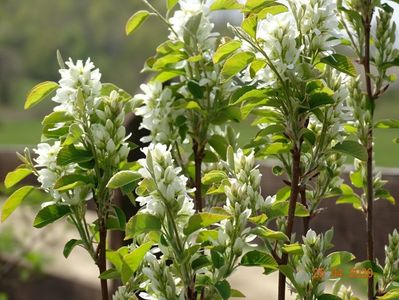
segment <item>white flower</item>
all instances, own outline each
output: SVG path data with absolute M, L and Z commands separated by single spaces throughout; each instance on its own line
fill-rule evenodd
M 53 188 L 55 183 L 58 178 L 58 174 L 50 169 L 44 168 L 40 170 L 38 170 L 39 177 L 38 175 L 38 180 L 41 184 L 41 187 L 44 189 L 51 189 Z
M 75 65 L 71 58 L 65 63 L 69 68 L 60 69 L 61 78 L 59 82 L 60 87 L 56 90 L 56 95 L 51 99 L 55 102 L 59 103 L 59 105 L 53 109 L 56 111 L 64 111 L 72 115 L 76 112 L 76 105 L 78 88 L 80 87 L 85 96 L 86 101 L 86 105 L 90 112 L 93 108 L 94 98 L 100 96 L 101 88 L 102 86 L 100 81 L 101 75 L 98 69 L 92 70 L 95 68 L 94 64 L 90 61 L 90 57 L 84 64 L 82 60 L 78 60 Z
M 142 167 L 139 171 L 145 181 L 151 180 L 154 184 L 154 189 L 150 191 L 149 195 L 137 197 L 137 200 L 144 208 L 141 210 L 158 216 L 163 217 L 167 208 L 173 212 L 177 218 L 176 222 L 183 224 L 186 218 L 194 214 L 194 207 L 193 200 L 189 197 L 187 188 L 186 188 L 188 179 L 183 175 L 181 175 L 181 167 L 174 167 L 174 163 L 170 149 L 166 145 L 160 144 L 152 144 L 142 150 L 146 154 L 146 159 L 138 160 Z
M 306 237 L 305 238 L 306 242 L 310 244 L 314 244 L 316 241 L 317 237 L 316 232 L 311 229 L 310 228 L 306 234 Z
M 136 95 L 133 99 L 137 106 L 142 105 L 135 109 L 135 113 L 144 118 L 139 128 L 144 128 L 150 131 L 150 136 L 143 137 L 140 141 L 147 142 L 152 142 L 157 143 L 170 144 L 178 138 L 178 130 L 175 124 L 175 120 L 180 111 L 173 108 L 173 104 L 172 91 L 168 88 L 162 90 L 162 84 L 159 82 L 152 82 L 148 84 L 144 84 L 140 86 L 144 93 Z
M 209 49 L 212 43 L 210 38 L 214 38 L 216 35 L 212 33 L 214 25 L 209 19 L 209 10 L 210 0 L 205 3 L 201 0 L 180 0 L 179 3 L 180 7 L 169 20 L 169 21 L 172 26 L 173 30 L 168 37 L 172 40 L 178 40 L 183 41 L 186 30 L 188 30 L 187 26 L 188 21 L 194 16 L 202 14 L 199 26 L 195 28 L 196 32 L 190 32 L 195 36 L 197 44 L 205 49 Z
M 38 164 L 35 166 L 40 167 L 45 167 L 54 170 L 56 167 L 56 161 L 58 153 L 61 148 L 61 144 L 60 141 L 56 141 L 53 145 L 51 145 L 47 143 L 42 143 L 38 144 L 37 148 L 32 150 L 39 156 L 34 161 Z

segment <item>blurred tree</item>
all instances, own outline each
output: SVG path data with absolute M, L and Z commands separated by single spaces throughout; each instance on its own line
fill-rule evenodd
M 22 0 L 0 0 L 0 103 L 9 104 L 14 102 L 29 90 L 22 83 L 28 81 L 38 82 L 50 78 L 57 81 L 58 75 L 53 67 L 57 64 L 55 54 L 58 48 L 65 58 L 83 59 L 90 57 L 101 70 L 104 82 L 111 81 L 133 93 L 143 79 L 139 72 L 147 58 L 154 53 L 156 45 L 160 43 L 165 35 L 166 31 L 164 26 L 154 19 L 149 27 L 144 27 L 133 37 L 126 37 L 124 31 L 125 23 L 132 13 L 143 7 L 140 1 L 122 0 Z M 154 2 L 161 7 L 165 2 L 158 0 Z

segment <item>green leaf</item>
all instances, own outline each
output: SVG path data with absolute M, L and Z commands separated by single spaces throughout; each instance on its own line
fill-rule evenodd
M 328 257 L 330 260 L 331 265 L 329 266 L 332 268 L 340 266 L 349 262 L 355 259 L 356 258 L 352 253 L 345 251 L 337 251 L 339 252 L 334 252 L 329 254 Z
M 34 186 L 24 186 L 17 190 L 7 199 L 2 207 L 1 212 L 1 222 L 4 222 L 14 211 L 17 207 L 19 207 L 23 200 L 34 190 Z
M 240 298 L 244 298 L 246 297 L 243 293 L 238 290 L 234 289 L 231 289 L 231 297 Z
M 276 194 L 276 201 L 278 202 L 283 201 L 288 200 L 291 194 L 291 190 L 290 186 L 285 186 L 279 190 L 278 191 Z
M 56 111 L 51 113 L 44 118 L 42 122 L 42 125 L 51 125 L 59 123 L 67 122 L 75 119 L 74 118 L 74 117 L 70 115 L 65 112 L 61 111 Z
M 84 244 L 82 240 L 72 239 L 65 244 L 63 251 L 63 254 L 65 258 L 68 258 L 74 247 Z
M 283 153 L 286 153 L 290 151 L 290 145 L 286 143 L 277 142 L 275 143 L 269 144 L 268 146 L 259 153 L 259 155 L 275 155 Z
M 225 265 L 225 262 L 222 254 L 219 252 L 213 249 L 211 249 L 211 257 L 213 265 L 216 269 L 219 269 Z
M 260 225 L 264 224 L 267 220 L 268 219 L 266 215 L 264 214 L 260 214 L 262 215 L 255 216 L 248 218 L 248 222 L 249 221 L 254 224 L 256 225 Z
M 260 11 L 266 7 L 277 5 L 275 0 L 247 0 L 245 4 L 244 12 L 258 13 Z
M 309 97 L 309 105 L 310 109 L 313 109 L 317 107 L 330 104 L 334 104 L 334 100 L 332 96 L 326 93 L 312 93 Z
M 216 135 L 211 136 L 211 137 L 208 142 L 209 142 L 209 144 L 220 156 L 224 161 L 226 158 L 226 153 L 228 145 L 229 145 L 225 138 L 223 136 L 214 134 Z
M 350 155 L 360 160 L 365 161 L 367 160 L 367 153 L 365 149 L 362 145 L 357 142 L 349 140 L 346 140 L 341 143 L 334 146 L 333 150 L 346 154 Z
M 100 279 L 111 280 L 119 279 L 120 277 L 120 272 L 114 268 L 110 268 L 112 269 L 109 269 L 100 274 L 99 277 Z
M 204 95 L 204 88 L 199 85 L 198 82 L 191 80 L 190 80 L 187 85 L 187 87 L 188 89 L 195 99 L 202 99 Z
M 245 68 L 252 62 L 255 57 L 254 53 L 248 52 L 241 52 L 236 54 L 235 54 L 228 58 L 224 64 L 222 68 L 221 73 L 223 77 L 226 81 L 230 79 L 240 72 Z
M 269 269 L 277 270 L 278 266 L 277 262 L 274 259 L 271 255 L 257 250 L 252 250 L 254 251 L 247 252 L 242 258 L 240 264 L 243 266 L 249 266 L 247 267 L 257 266 Z
M 165 68 L 167 69 L 171 68 L 171 65 L 173 65 L 185 59 L 185 56 L 179 53 L 180 54 L 171 54 L 164 56 L 160 58 L 155 61 L 152 67 L 153 70 L 160 71 L 164 70 Z
M 33 225 L 36 228 L 41 228 L 63 217 L 71 212 L 69 206 L 57 204 L 53 204 L 42 208 L 36 216 Z
M 241 47 L 241 42 L 236 40 L 232 40 L 222 45 L 216 50 L 216 51 L 213 57 L 213 62 L 216 64 L 228 57 L 228 56 Z
M 275 231 L 268 228 L 264 226 L 260 226 L 262 227 L 258 227 L 253 230 L 253 233 L 258 236 L 267 239 L 280 240 L 286 242 L 290 241 L 289 240 L 288 238 L 283 232 L 279 231 Z
M 223 300 L 227 300 L 230 298 L 231 292 L 231 288 L 229 283 L 225 280 L 221 281 L 218 281 L 215 285 L 215 287 L 219 294 L 222 298 Z
M 67 165 L 71 163 L 82 163 L 90 161 L 93 159 L 91 152 L 84 150 L 78 149 L 73 145 L 68 145 L 63 147 L 62 147 L 57 156 L 57 164 L 61 166 L 63 166 Z
M 217 10 L 230 10 L 239 9 L 243 6 L 240 4 L 235 0 L 215 0 L 211 6 L 210 8 L 212 11 Z
M 381 275 L 383 274 L 383 270 L 381 266 L 378 264 L 369 260 L 364 260 L 366 261 L 359 262 L 355 264 L 354 269 L 362 270 L 366 270 L 370 269 L 374 272 L 373 273 Z
M 285 129 L 284 126 L 277 124 L 273 124 L 261 130 L 257 133 L 257 136 L 262 136 L 260 137 L 266 136 L 271 134 L 282 133 L 286 130 Z
M 140 173 L 128 170 L 124 170 L 117 173 L 113 175 L 107 184 L 107 188 L 114 189 L 116 189 L 124 186 L 136 181 L 140 180 L 142 177 Z
M 357 76 L 356 75 L 356 70 L 353 64 L 349 58 L 343 55 L 339 54 L 332 54 L 332 55 L 322 58 L 320 61 L 336 69 L 341 72 L 345 73 L 353 77 Z
M 150 15 L 151 14 L 147 11 L 145 10 L 141 10 L 137 12 L 132 16 L 130 17 L 125 26 L 125 31 L 126 35 L 128 35 L 132 33 L 138 29 L 146 20 Z
M 137 214 L 130 219 L 126 225 L 126 235 L 125 240 L 133 238 L 140 234 L 149 232 L 154 231 L 159 231 L 161 228 L 161 221 L 157 217 L 150 214 Z
M 254 102 L 256 102 L 267 98 L 270 92 L 270 90 L 266 89 L 259 89 L 254 90 L 251 90 L 245 93 L 235 101 L 232 105 L 235 105 L 240 103 L 249 101 Z
M 167 0 L 167 9 L 170 10 L 174 8 L 178 2 L 178 0 Z
M 200 257 L 194 260 L 191 265 L 193 270 L 195 270 L 195 271 L 201 268 L 211 265 L 211 262 L 207 256 L 200 256 Z
M 286 253 L 293 255 L 299 255 L 303 254 L 303 250 L 301 245 L 299 243 L 296 243 L 292 244 L 287 244 L 282 246 L 282 250 L 285 254 Z
M 361 209 L 362 207 L 362 203 L 360 197 L 356 194 L 354 193 L 353 189 L 349 186 L 345 184 L 342 184 L 340 187 L 342 194 L 336 201 L 337 204 L 352 204 L 355 209 Z
M 244 19 L 241 26 L 244 31 L 250 36 L 255 39 L 256 39 L 256 34 L 258 22 L 258 19 L 256 15 L 252 15 Z
M 208 185 L 221 182 L 223 179 L 227 179 L 228 178 L 225 172 L 220 170 L 212 170 L 204 175 L 202 178 L 202 182 L 204 185 Z
M 69 174 L 59 178 L 56 182 L 54 186 L 55 189 L 61 192 L 64 192 L 76 188 L 74 187 L 82 186 L 87 184 L 92 183 L 92 182 L 90 177 L 78 174 Z
M 335 295 L 331 294 L 324 294 L 320 295 L 317 299 L 320 300 L 342 300 L 341 298 Z
M 124 102 L 128 101 L 128 100 L 132 99 L 132 96 L 127 92 L 116 85 L 112 83 L 102 83 L 101 91 L 101 95 L 104 96 L 108 96 L 110 95 L 112 91 L 114 91 L 118 92 L 119 96 L 122 100 Z
M 384 295 L 382 296 L 377 296 L 377 299 L 380 300 L 395 300 L 399 299 L 399 289 L 393 289 L 389 291 Z
M 380 128 L 384 129 L 391 128 L 399 128 L 399 120 L 391 119 L 388 119 L 379 121 L 375 124 L 375 128 Z
M 29 93 L 26 99 L 26 101 L 24 107 L 26 109 L 28 109 L 34 106 L 39 103 L 45 99 L 54 91 L 59 87 L 58 83 L 50 81 L 45 81 L 33 87 L 33 88 Z
M 31 169 L 25 168 L 21 167 L 23 168 L 18 168 L 13 171 L 8 173 L 6 176 L 4 183 L 4 184 L 7 189 L 13 186 L 18 183 L 29 175 L 33 172 Z
M 126 254 L 123 258 L 124 261 L 127 265 L 131 271 L 133 275 L 134 271 L 135 273 L 142 263 L 146 254 L 151 248 L 153 246 L 154 242 L 150 241 L 141 245 L 130 253 Z
M 350 179 L 352 184 L 357 188 L 363 188 L 363 177 L 361 171 L 359 171 L 361 170 L 353 172 L 355 171 L 350 172 Z
M 261 10 L 257 15 L 259 19 L 265 19 L 268 14 L 275 15 L 288 11 L 288 9 L 285 5 L 277 3 L 275 5 L 267 7 Z
M 276 202 L 272 204 L 271 208 L 266 209 L 266 214 L 269 219 L 272 219 L 277 217 L 286 216 L 288 215 L 289 206 L 289 202 L 287 201 L 279 201 L 281 202 Z M 300 217 L 305 217 L 309 216 L 309 212 L 304 205 L 300 203 L 296 203 L 295 212 L 295 216 Z
M 205 212 L 203 212 L 194 215 L 190 217 L 188 223 L 184 229 L 184 234 L 188 236 L 189 235 L 194 232 L 202 228 L 205 228 L 213 224 L 229 218 L 231 217 L 227 215 L 209 213 Z

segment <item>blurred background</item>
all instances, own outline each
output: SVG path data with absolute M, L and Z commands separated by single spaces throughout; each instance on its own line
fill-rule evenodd
M 132 94 L 137 92 L 140 84 L 146 80 L 147 74 L 139 73 L 146 59 L 154 53 L 157 46 L 166 39 L 167 31 L 162 23 L 153 17 L 132 36 L 126 37 L 124 30 L 125 23 L 134 12 L 145 7 L 138 0 L 0 0 L 0 179 L 2 183 L 5 174 L 16 166 L 15 152 L 40 141 L 41 119 L 52 110 L 53 102 L 45 101 L 27 112 L 23 108 L 26 95 L 35 84 L 46 80 L 59 81 L 56 52 L 58 48 L 64 58 L 83 59 L 90 57 L 102 74 L 102 82 L 112 82 Z M 41 299 L 97 299 L 97 288 L 96 269 L 83 252 L 75 251 L 67 261 L 62 256 L 62 245 L 73 235 L 68 224 L 53 226 L 41 231 L 31 229 L 35 209 L 28 205 L 20 212 L 15 214 L 4 224 L 0 224 L 0 300 L 11 299 L 19 300 L 32 299 L 36 289 L 54 291 L 47 296 L 41 294 Z M 376 163 L 392 180 L 390 187 L 394 196 L 399 195 L 396 191 L 398 184 L 396 167 L 399 167 L 399 145 L 391 142 L 395 138 L 399 138 L 399 129 L 376 130 Z M 328 223 L 315 224 L 324 230 L 338 222 L 336 235 L 343 235 L 343 241 L 337 241 L 340 247 L 350 251 L 363 248 L 363 241 L 355 238 L 360 234 L 344 235 L 348 224 L 354 228 L 363 226 L 362 215 L 342 215 L 341 206 L 329 216 Z M 399 84 L 395 84 L 383 98 L 378 101 L 376 119 L 399 118 Z M 383 221 L 379 226 L 388 230 L 399 225 L 399 216 L 397 206 L 393 217 L 389 204 L 380 207 Z M 226 34 L 230 34 L 225 25 L 227 21 L 238 22 L 237 15 L 219 14 L 215 18 L 219 30 Z M 241 133 L 242 143 L 246 143 L 257 131 L 245 122 L 236 128 Z M 270 174 L 264 177 L 267 195 L 273 193 L 279 186 Z M 43 194 L 33 194 L 27 203 L 32 204 L 43 202 Z M 11 191 L 6 191 L 0 183 L 0 204 Z M 165 0 L 151 1 L 163 11 Z M 386 236 L 385 231 L 378 246 L 381 254 Z M 71 283 L 65 285 L 56 280 L 60 277 Z M 247 281 L 246 286 L 249 293 L 255 289 Z M 20 282 L 24 282 L 24 288 L 20 289 Z M 249 273 L 245 278 L 252 279 Z M 236 283 L 243 281 L 238 277 Z M 266 166 L 264 173 L 269 172 Z M 343 220 L 351 219 L 349 223 Z

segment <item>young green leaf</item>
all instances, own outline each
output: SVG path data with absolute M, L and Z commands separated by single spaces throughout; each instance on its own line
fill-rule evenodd
M 382 120 L 377 122 L 376 121 L 375 128 L 381 128 L 385 129 L 390 128 L 399 128 L 399 120 L 391 119 L 385 119 L 387 120 Z
M 211 6 L 210 8 L 212 11 L 217 10 L 230 10 L 239 9 L 243 6 L 240 4 L 235 0 L 215 0 Z
M 301 245 L 298 243 L 294 243 L 292 244 L 287 244 L 282 246 L 282 251 L 289 254 L 294 255 L 299 255 L 303 254 L 303 250 Z
M 68 258 L 74 247 L 78 246 L 83 244 L 82 240 L 71 239 L 66 243 L 64 247 L 63 254 L 65 258 Z
M 161 221 L 157 217 L 150 214 L 146 214 L 142 213 L 144 214 L 138 214 L 134 216 L 130 219 L 126 225 L 126 235 L 125 240 L 133 238 L 140 234 L 145 233 L 147 233 L 153 231 L 159 231 L 161 228 Z
M 92 153 L 88 151 L 75 148 L 76 147 L 72 145 L 69 145 L 62 147 L 57 156 L 57 162 L 60 166 L 64 166 L 69 164 L 72 163 L 81 163 L 91 161 L 93 158 Z
M 125 26 L 125 31 L 126 35 L 128 35 L 136 31 L 146 20 L 150 15 L 151 14 L 147 11 L 145 10 L 141 10 L 137 12 L 134 15 L 130 17 Z
M 329 266 L 332 268 L 340 266 L 349 262 L 355 259 L 355 257 L 352 253 L 345 251 L 339 251 L 337 252 L 329 253 L 328 258 L 330 258 L 331 265 Z
M 194 232 L 202 228 L 205 228 L 209 226 L 222 220 L 230 218 L 230 216 L 226 215 L 203 212 L 204 213 L 199 213 L 192 216 L 190 218 L 187 225 L 184 229 L 184 234 L 188 236 L 189 235 Z
M 58 83 L 50 81 L 46 81 L 34 86 L 27 96 L 24 108 L 27 109 L 31 108 L 45 99 L 54 91 L 59 87 Z
M 242 52 L 233 55 L 227 59 L 225 63 L 222 68 L 221 74 L 225 80 L 226 81 L 230 79 L 240 72 L 250 64 L 255 57 L 254 53 L 248 52 Z
M 353 77 L 357 76 L 356 75 L 356 70 L 353 64 L 349 58 L 347 56 L 339 54 L 336 53 L 326 57 L 324 57 L 319 61 L 330 66 L 336 69 L 341 72 L 345 73 Z
M 236 40 L 232 40 L 222 45 L 216 50 L 216 51 L 213 57 L 213 61 L 215 64 L 226 58 L 235 51 L 241 47 L 241 42 Z
M 140 173 L 132 171 L 126 170 L 125 171 L 121 171 L 112 176 L 108 183 L 107 182 L 107 187 L 111 189 L 116 189 L 122 187 L 135 181 L 137 181 L 141 179 L 142 178 L 140 174 Z
M 90 177 L 78 174 L 69 174 L 59 178 L 56 182 L 54 186 L 55 189 L 61 192 L 64 192 L 76 188 L 74 187 L 82 186 L 87 184 L 92 183 L 92 182 Z
M 178 0 L 165 0 L 167 1 L 166 5 L 167 3 L 167 10 L 170 10 L 174 8 L 178 2 Z
M 215 287 L 219 294 L 222 298 L 223 300 L 227 300 L 230 298 L 231 292 L 231 288 L 229 283 L 225 280 L 221 281 L 218 281 L 215 285 Z
M 146 254 L 151 248 L 152 247 L 154 243 L 151 241 L 140 245 L 140 246 L 124 256 L 123 259 L 133 274 L 140 266 L 143 261 Z
M 71 212 L 69 206 L 57 204 L 53 204 L 42 208 L 36 216 L 33 225 L 36 228 L 41 228 L 51 223 L 52 223 L 68 214 Z
M 399 299 L 399 288 L 395 288 L 387 292 L 385 295 L 381 296 L 377 296 L 377 299 L 380 300 L 395 300 Z
M 348 154 L 360 160 L 365 161 L 367 160 L 367 153 L 365 149 L 362 145 L 355 141 L 347 140 L 346 140 L 341 143 L 334 146 L 333 150 L 346 154 Z
M 2 207 L 1 212 L 1 222 L 4 222 L 14 211 L 17 207 L 19 207 L 23 200 L 34 190 L 34 186 L 26 186 L 22 187 L 16 191 L 7 199 Z
M 275 260 L 271 255 L 257 250 L 253 250 L 253 251 L 248 252 L 242 257 L 240 265 L 245 266 L 249 266 L 247 267 L 258 266 L 270 269 L 277 270 L 278 266 L 277 262 Z
M 204 175 L 202 178 L 202 182 L 204 185 L 208 185 L 221 182 L 222 180 L 227 178 L 227 176 L 225 172 L 221 170 L 212 170 Z
M 109 269 L 100 274 L 99 277 L 100 279 L 111 280 L 119 279 L 120 277 L 120 272 L 117 270 L 113 268 L 112 268 L 110 269 Z
M 10 172 L 7 174 L 5 179 L 4 184 L 7 189 L 13 186 L 18 183 L 29 175 L 33 172 L 31 169 L 25 168 L 18 168 L 11 172 Z

